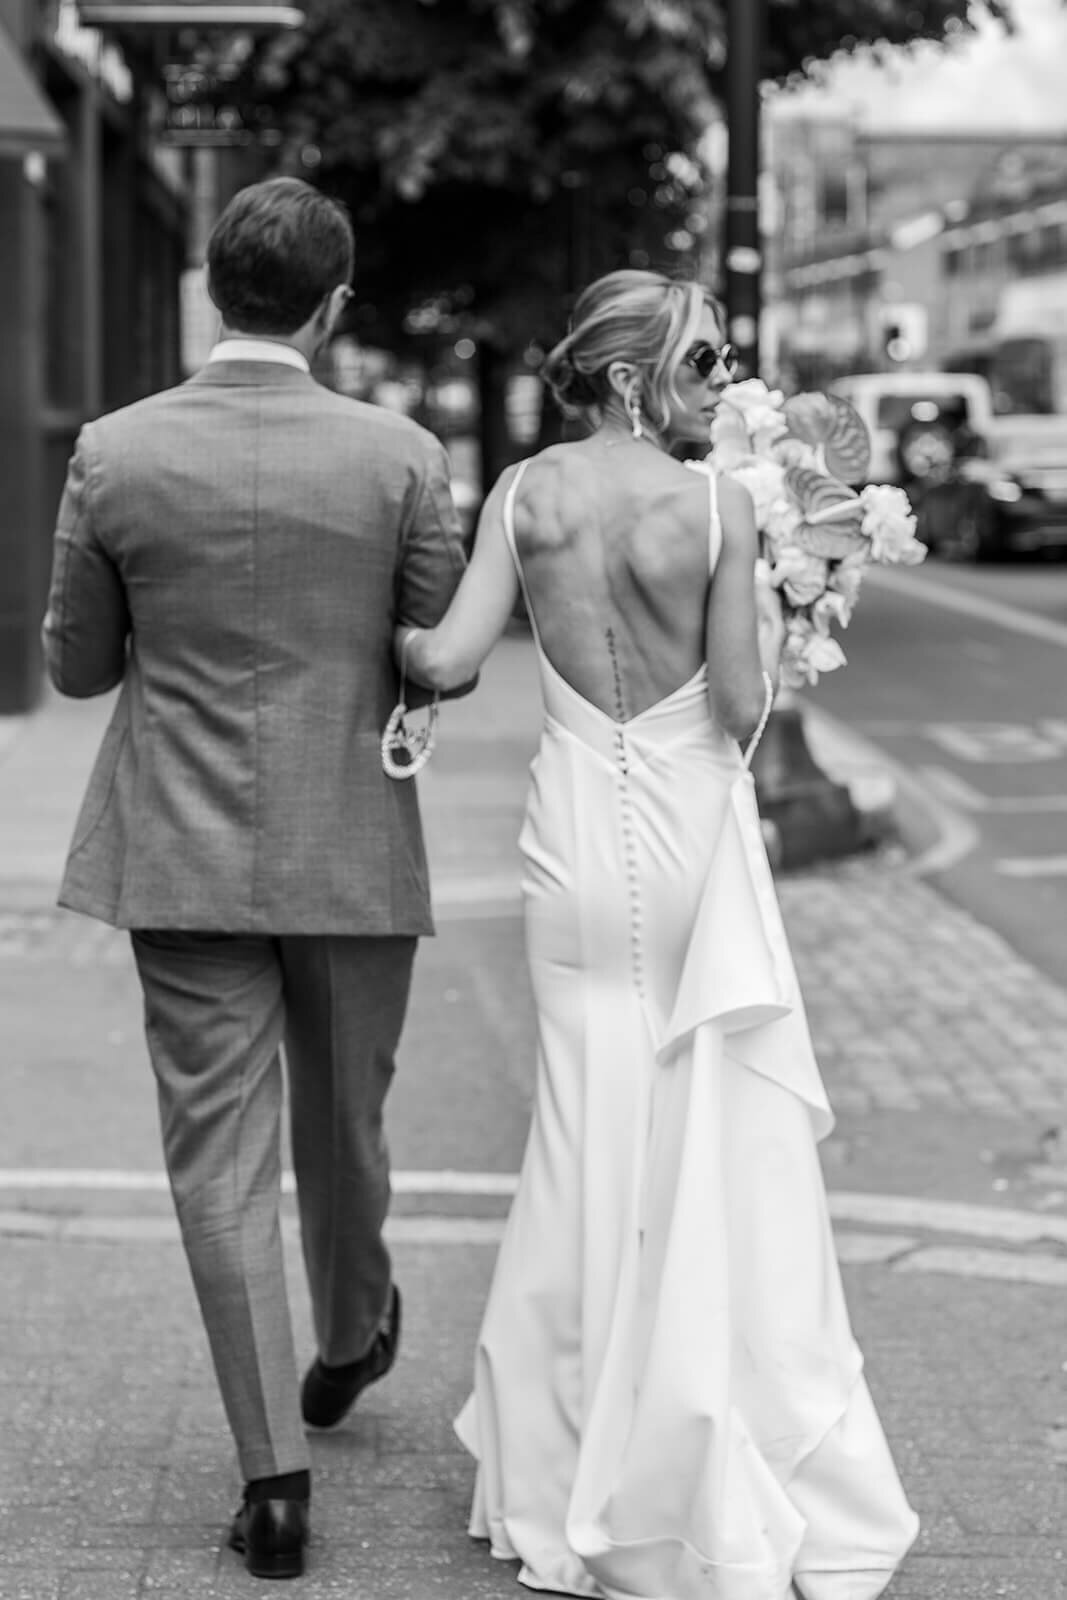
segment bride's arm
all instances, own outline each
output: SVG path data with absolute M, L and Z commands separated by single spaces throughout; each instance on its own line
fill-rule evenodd
M 506 469 L 491 490 L 479 518 L 471 560 L 445 616 L 435 628 L 426 629 L 399 623 L 395 636 L 395 649 L 409 676 L 420 684 L 444 691 L 472 681 L 512 615 L 518 595 L 518 578 L 504 531 L 503 505 L 515 468 Z
M 767 679 L 776 684 L 784 634 L 779 596 L 755 575 L 759 544 L 751 498 L 746 490 L 727 476 L 719 480 L 719 509 L 723 531 L 722 547 L 710 587 L 707 615 L 706 650 L 709 674 L 709 696 L 714 717 L 734 739 L 746 740 L 758 726 L 767 702 Z

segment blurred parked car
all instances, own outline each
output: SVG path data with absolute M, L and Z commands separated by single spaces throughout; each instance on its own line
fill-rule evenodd
M 1056 416 L 996 415 L 991 387 L 981 375 L 960 372 L 896 371 L 847 376 L 830 386 L 855 406 L 866 423 L 872 439 L 871 481 L 900 484 L 907 489 L 920 519 L 919 538 L 944 554 L 973 560 L 1038 549 L 1067 550 L 1067 418 Z

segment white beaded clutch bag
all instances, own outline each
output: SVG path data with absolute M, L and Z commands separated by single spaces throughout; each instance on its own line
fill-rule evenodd
M 381 741 L 381 754 L 383 769 L 393 779 L 408 779 L 414 777 L 427 763 L 434 749 L 439 709 L 439 694 L 435 694 L 428 710 L 428 719 L 424 726 L 410 729 L 405 721 L 409 709 L 405 701 L 407 645 L 411 634 L 405 636 L 401 651 L 399 698 L 387 722 Z

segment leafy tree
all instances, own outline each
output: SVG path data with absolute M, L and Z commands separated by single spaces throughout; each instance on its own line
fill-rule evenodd
M 478 343 L 489 476 L 506 460 L 507 441 L 491 432 L 504 413 L 499 387 L 504 367 L 525 349 L 555 340 L 569 295 L 584 281 L 621 262 L 692 267 L 700 262 L 709 213 L 708 173 L 700 159 L 703 138 L 719 114 L 727 45 L 724 0 L 307 0 L 308 21 L 299 34 L 257 48 L 226 92 L 248 124 L 280 132 L 283 162 L 348 202 L 357 224 L 359 302 L 352 315 L 362 335 L 398 347 L 467 334 Z M 768 0 L 765 71 L 770 80 L 802 74 L 840 49 L 946 37 L 971 25 L 968 0 Z M 985 10 L 1010 23 L 1006 0 L 985 0 Z

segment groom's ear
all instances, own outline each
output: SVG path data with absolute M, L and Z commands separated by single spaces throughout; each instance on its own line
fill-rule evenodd
M 333 332 L 345 308 L 352 296 L 352 291 L 347 284 L 340 284 L 326 296 L 321 307 L 323 332 L 328 335 Z

